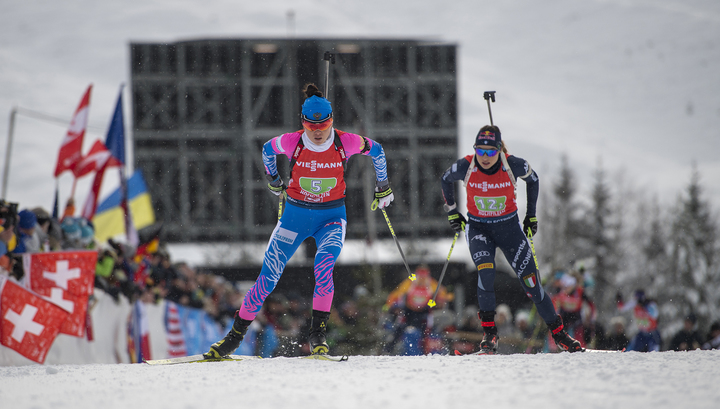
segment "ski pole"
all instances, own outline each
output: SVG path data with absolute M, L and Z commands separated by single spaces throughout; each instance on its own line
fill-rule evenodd
M 416 281 L 416 274 L 412 273 L 410 269 L 404 254 L 402 250 L 396 235 L 390 221 L 388 216 L 384 208 L 381 208 L 381 210 L 392 235 L 396 245 L 399 251 L 403 261 L 406 269 L 409 275 L 408 278 L 412 281 Z M 372 212 L 378 209 L 378 204 L 379 202 L 377 198 L 372 203 L 371 208 Z
M 325 87 L 325 98 L 329 98 L 329 81 L 330 67 L 330 63 L 335 64 L 335 54 L 329 51 L 325 51 L 323 60 L 324 58 L 326 68 Z
M 491 125 L 495 126 L 494 125 L 492 116 L 490 100 L 492 100 L 492 102 L 495 102 L 495 92 L 497 91 L 485 91 L 483 96 L 487 103 L 490 120 Z
M 435 301 L 437 296 L 449 262 L 452 253 L 456 242 L 460 232 L 456 232 L 449 251 L 448 255 L 437 284 L 437 287 L 431 300 L 428 301 L 427 305 L 432 308 L 436 305 Z
M 539 273 L 539 265 L 534 247 L 532 229 L 528 227 L 528 238 L 530 245 L 530 247 L 537 270 Z
M 283 213 L 285 197 L 285 191 L 283 190 L 279 197 L 278 219 L 279 221 Z

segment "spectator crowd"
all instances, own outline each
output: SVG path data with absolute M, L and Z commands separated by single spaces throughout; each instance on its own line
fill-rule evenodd
M 88 249 L 98 251 L 95 286 L 117 300 L 121 297 L 151 303 L 164 299 L 186 307 L 203 310 L 223 329 L 231 325 L 235 311 L 241 306 L 247 283 L 234 283 L 221 276 L 195 269 L 183 262 L 174 262 L 160 239 L 161 225 L 154 225 L 140 232 L 140 246 L 134 247 L 111 239 L 102 244 L 95 240 L 91 221 L 73 215 L 74 210 L 71 201 L 62 217 L 54 218 L 42 207 L 18 209 L 17 204 L 0 201 L 0 273 L 20 281 L 24 274 L 21 255 L 25 253 Z M 404 355 L 467 353 L 478 350 L 482 335 L 476 307 L 459 306 L 458 313 L 452 309 L 453 293 L 433 279 L 427 266 L 420 265 L 416 270 L 417 281 L 405 280 L 386 296 L 372 293 L 358 285 L 352 295 L 334 301 L 328 327 L 328 343 L 333 354 Z M 720 322 L 714 322 L 706 333 L 698 329 L 696 315 L 689 314 L 678 332 L 668 340 L 662 340 L 658 331 L 658 305 L 641 290 L 636 290 L 628 302 L 618 293 L 618 309 L 607 328 L 600 323 L 582 271 L 557 272 L 545 286 L 571 335 L 588 348 L 642 351 L 720 349 Z M 254 339 L 252 354 L 267 356 L 294 356 L 308 354 L 307 334 L 310 325 L 311 299 L 300 294 L 275 292 L 271 294 L 252 327 Z M 499 353 L 525 353 L 554 352 L 555 342 L 548 342 L 547 329 L 535 310 L 518 308 L 513 312 L 507 304 L 497 306 L 496 322 L 500 338 Z M 431 299 L 436 303 L 432 308 L 427 304 Z

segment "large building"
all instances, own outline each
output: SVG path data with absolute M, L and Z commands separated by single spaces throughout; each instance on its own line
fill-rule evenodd
M 263 143 L 276 135 L 300 129 L 301 88 L 311 81 L 324 90 L 326 71 L 325 52 L 333 52 L 337 62 L 330 65 L 328 99 L 333 103 L 335 124 L 341 130 L 358 133 L 380 142 L 386 151 L 390 180 L 396 199 L 387 212 L 397 235 L 409 238 L 448 236 L 451 232 L 443 214 L 439 177 L 457 156 L 456 45 L 409 40 L 339 39 L 217 39 L 161 43 L 131 43 L 132 105 L 135 168 L 143 170 L 158 218 L 163 221 L 167 240 L 173 242 L 266 240 L 276 223 L 278 212 L 277 198 L 267 191 L 260 151 Z M 370 211 L 374 185 L 374 172 L 370 158 L 355 156 L 349 161 L 347 183 L 348 238 L 388 237 L 389 231 L 381 214 Z M 282 159 L 279 168 L 284 180 L 288 180 L 287 160 Z

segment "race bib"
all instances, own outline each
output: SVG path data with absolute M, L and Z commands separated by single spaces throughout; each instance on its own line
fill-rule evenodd
M 506 206 L 506 196 L 494 197 L 483 197 L 475 196 L 474 198 L 475 204 L 479 212 L 496 212 L 503 211 Z
M 302 177 L 299 179 L 299 183 L 302 190 L 309 193 L 317 195 L 321 195 L 328 192 L 337 186 L 337 178 L 314 178 Z

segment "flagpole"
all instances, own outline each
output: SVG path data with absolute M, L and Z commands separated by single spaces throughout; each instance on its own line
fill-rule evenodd
M 72 186 L 71 193 L 70 197 L 74 199 L 74 197 L 76 189 L 77 182 L 77 178 L 74 178 Z
M 3 174 L 2 181 L 3 179 L 2 191 L 0 197 L 3 201 L 6 197 L 8 181 L 9 169 L 10 162 L 14 130 L 15 124 L 15 119 L 18 111 L 17 107 L 13 107 L 10 113 L 10 117 L 6 151 Z

